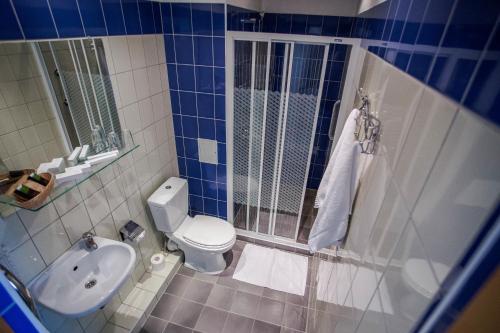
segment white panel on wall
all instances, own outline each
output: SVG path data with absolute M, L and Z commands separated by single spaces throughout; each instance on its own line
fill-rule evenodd
M 381 120 L 382 134 L 376 151 L 360 183 L 346 241 L 334 261 L 339 268 L 331 272 L 332 279 L 321 285 L 322 290 L 345 297 L 343 309 L 336 312 L 351 310 L 354 326 L 344 332 L 389 332 L 407 332 L 415 325 L 451 269 L 461 257 L 481 227 L 500 196 L 500 147 L 500 130 L 467 110 L 458 110 L 456 104 L 372 54 L 366 54 L 360 84 L 368 93 L 371 103 L 371 109 Z M 383 273 L 373 298 L 367 303 L 366 294 L 373 293 L 369 281 L 359 282 L 357 276 L 369 266 Z M 335 302 L 324 304 L 320 298 L 312 299 L 313 305 L 325 310 Z M 316 312 L 309 312 L 312 322 L 323 320 Z M 364 310 L 357 309 L 358 304 L 370 304 Z M 324 260 L 315 255 L 321 268 Z M 380 307 L 385 315 L 379 314 Z
M 454 122 L 440 154 L 425 186 L 422 195 L 415 208 L 414 216 L 418 231 L 427 250 L 433 262 L 443 264 L 450 269 L 460 258 L 481 227 L 488 215 L 498 202 L 500 191 L 500 145 L 500 130 L 492 124 L 487 124 L 477 116 L 461 109 Z
M 409 208 L 412 209 L 423 186 L 427 176 L 443 143 L 448 130 L 456 113 L 458 107 L 455 103 L 429 88 L 426 88 L 419 103 L 414 120 L 409 131 L 408 136 L 401 152 L 395 174 L 395 178 L 399 185 L 409 205 Z
M 198 147 L 199 161 L 202 162 L 206 163 L 217 164 L 218 159 L 217 148 L 217 141 L 213 140 L 198 138 Z

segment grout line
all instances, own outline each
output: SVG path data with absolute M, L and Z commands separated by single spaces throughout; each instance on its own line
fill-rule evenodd
M 492 30 L 478 59 L 474 69 L 470 77 L 459 102 L 461 105 L 465 105 L 466 98 L 476 78 L 476 74 L 477 74 L 484 60 L 489 52 L 491 52 L 490 48 L 494 42 L 494 37 L 500 28 L 500 16 L 498 16 Z
M 11 7 L 17 22 L 19 30 L 20 30 L 21 34 L 23 37 L 23 39 L 26 39 L 25 33 L 24 32 L 19 18 L 15 7 L 13 3 L 13 0 L 9 0 Z
M 105 28 L 106 32 L 106 36 L 101 37 L 104 38 L 109 37 L 109 31 L 107 26 L 107 22 L 106 22 L 104 9 L 102 4 L 102 0 L 99 0 L 99 2 L 104 23 Z
M 83 20 L 83 19 L 80 8 L 78 1 L 78 0 L 75 1 L 77 8 L 78 12 L 84 33 L 85 36 L 88 36 Z
M 120 0 L 119 0 L 120 2 L 120 6 L 122 14 L 121 17 L 122 15 L 123 26 L 124 24 L 125 35 L 128 35 L 125 20 L 122 1 Z
M 442 45 L 444 41 L 448 31 L 451 22 L 455 14 L 456 9 L 458 5 L 459 0 L 454 0 L 454 2 L 448 14 L 447 22 L 445 23 L 443 31 L 438 44 L 436 52 L 433 56 L 433 58 L 425 77 L 422 81 L 426 86 L 429 86 L 429 81 L 431 77 L 432 73 L 440 52 L 442 48 Z M 430 0 L 429 3 L 431 2 Z
M 46 0 L 46 2 L 50 15 L 52 19 L 53 25 L 54 23 L 54 28 L 56 32 L 58 40 L 60 38 L 61 38 L 56 24 L 55 19 L 53 15 L 51 6 L 50 5 L 49 0 Z
M 138 15 L 139 23 L 141 34 L 141 35 L 145 35 L 144 34 L 142 26 L 142 23 L 140 11 L 138 0 L 136 0 L 137 13 Z

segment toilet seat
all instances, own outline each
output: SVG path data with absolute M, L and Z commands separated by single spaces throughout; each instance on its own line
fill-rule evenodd
M 183 221 L 182 226 L 176 233 L 175 237 L 181 240 L 188 245 L 195 247 L 199 249 L 216 251 L 230 247 L 234 244 L 236 236 L 234 228 L 231 224 L 219 218 L 201 215 L 198 215 L 193 218 L 188 217 Z

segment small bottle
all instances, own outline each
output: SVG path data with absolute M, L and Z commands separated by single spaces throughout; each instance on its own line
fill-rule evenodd
M 24 170 L 11 170 L 13 171 L 9 171 L 9 177 L 12 178 L 18 178 L 24 175 Z
M 31 173 L 28 178 L 29 179 L 44 186 L 45 186 L 49 183 L 48 182 L 46 179 L 35 173 Z
M 24 199 L 29 200 L 38 195 L 40 193 L 37 191 L 32 189 L 25 185 L 21 184 L 15 189 L 14 193 Z

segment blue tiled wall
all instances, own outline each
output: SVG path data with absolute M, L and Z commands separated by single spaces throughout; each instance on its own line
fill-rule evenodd
M 14 290 L 5 277 L 3 273 L 0 273 L 0 315 L 3 319 L 10 327 L 14 332 L 33 333 L 41 332 L 40 333 L 48 332 L 34 316 Z
M 163 3 L 161 7 L 164 29 L 165 46 L 177 152 L 180 175 L 188 180 L 189 188 L 190 215 L 202 214 L 227 218 L 226 153 L 225 120 L 225 47 L 224 4 Z M 218 147 L 218 164 L 201 163 L 198 159 L 198 138 L 216 140 Z
M 162 33 L 160 6 L 158 2 L 146 0 L 33 0 L 0 0 L 0 40 L 42 39 L 47 38 L 69 38 L 91 36 L 124 35 Z
M 375 9 L 369 14 L 379 18 L 370 20 L 361 18 L 364 24 L 364 36 L 370 36 L 363 44 L 370 50 L 394 65 L 449 97 L 497 124 L 500 124 L 500 113 L 494 109 L 500 98 L 499 52 L 500 42 L 500 35 L 498 19 L 500 12 L 500 2 L 493 0 L 415 0 L 411 2 L 406 0 L 391 0 Z M 382 41 L 388 44 L 374 45 L 374 41 Z M 383 29 L 375 28 L 383 25 Z
M 345 66 L 346 58 L 350 48 L 346 45 L 336 44 L 331 44 L 328 57 L 326 70 L 317 125 L 314 140 L 313 152 L 312 152 L 310 169 L 308 177 L 307 188 L 316 189 L 318 188 L 327 163 L 328 153 L 330 146 L 330 142 L 328 134 L 332 118 L 336 119 L 337 115 L 332 115 L 333 106 L 337 100 L 341 98 L 342 90 L 341 83 Z
M 496 0 L 388 0 L 358 17 L 345 17 L 265 13 L 263 20 L 258 13 L 228 5 L 227 30 L 256 31 L 361 38 L 365 48 L 421 81 L 496 124 L 500 124 L 500 112 L 494 110 L 500 99 L 500 55 L 500 33 L 498 19 L 500 11 L 500 2 Z M 243 23 L 241 19 L 256 18 L 256 24 Z

